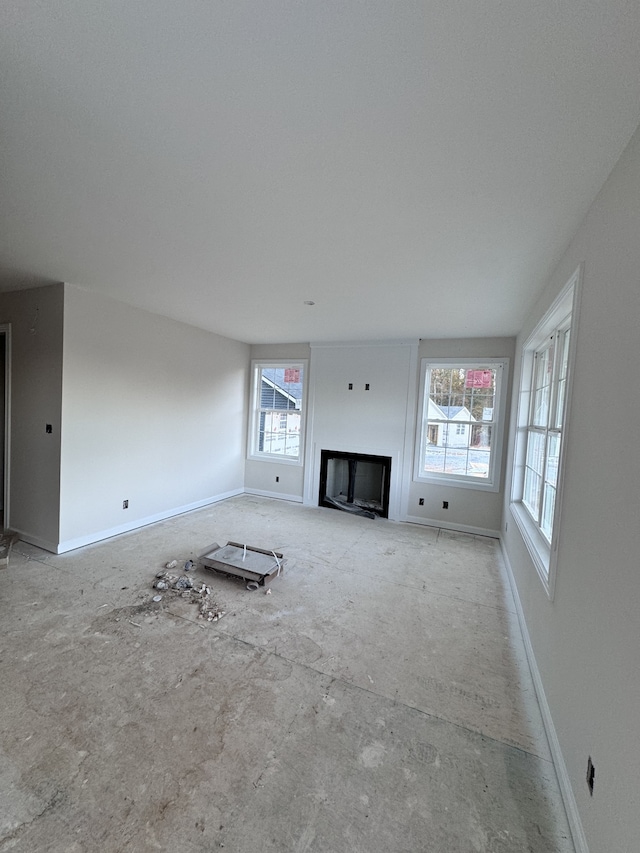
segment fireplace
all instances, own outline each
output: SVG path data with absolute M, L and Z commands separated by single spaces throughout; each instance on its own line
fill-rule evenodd
M 379 517 L 388 518 L 391 463 L 391 457 L 329 450 L 321 450 L 319 505 L 341 510 L 372 518 Z

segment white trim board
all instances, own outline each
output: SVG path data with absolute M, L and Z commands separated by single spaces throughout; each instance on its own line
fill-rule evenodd
M 26 534 L 21 536 L 24 540 L 53 551 L 53 553 L 61 554 L 69 551 L 105 540 L 121 534 L 133 531 L 151 524 L 211 505 L 235 496 L 243 494 L 244 489 L 237 489 L 218 495 L 209 497 L 205 499 L 158 513 L 154 515 L 132 521 L 107 530 L 99 531 L 59 543 L 56 548 L 51 549 L 30 538 Z
M 248 489 L 244 489 L 244 494 L 264 497 L 274 499 L 282 500 L 291 502 L 302 503 L 304 499 L 299 495 L 295 495 L 285 494 L 264 490 L 250 488 Z
M 10 483 L 11 461 L 11 406 L 12 350 L 11 323 L 0 324 L 0 334 L 5 336 L 4 392 L 4 445 L 0 450 L 4 455 L 4 467 L 3 520 L 5 529 L 10 529 Z
M 449 523 L 440 520 L 408 515 L 400 521 L 426 526 L 445 529 L 446 530 L 499 539 L 500 535 L 499 531 L 490 529 L 461 524 Z
M 413 346 L 417 348 L 419 344 L 419 339 L 410 339 L 360 341 L 329 341 L 311 342 L 309 345 L 311 349 L 332 348 L 348 348 L 365 347 L 369 348 L 374 347 L 392 347 L 405 346 L 409 347 Z
M 549 745 L 576 853 L 590 853 L 566 766 L 555 728 L 531 641 L 513 572 L 504 543 L 500 536 L 500 548 L 512 593 L 523 639 L 525 650 Z
M 18 534 L 19 540 L 26 543 L 42 549 L 53 554 L 57 554 L 57 545 L 55 542 L 43 539 L 39 537 L 31 535 L 17 528 L 12 528 L 12 531 Z

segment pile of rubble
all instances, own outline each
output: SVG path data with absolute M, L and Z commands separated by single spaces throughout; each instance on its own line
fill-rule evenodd
M 156 594 L 153 600 L 158 602 L 162 600 L 162 595 L 166 594 L 188 600 L 199 606 L 199 617 L 211 622 L 216 622 L 224 616 L 226 611 L 220 609 L 211 598 L 211 589 L 203 583 L 194 583 L 194 579 L 185 573 L 196 567 L 190 559 L 184 565 L 185 574 L 181 575 L 174 574 L 170 571 L 178 566 L 175 560 L 167 564 L 166 570 L 158 573 L 152 587 L 163 594 Z

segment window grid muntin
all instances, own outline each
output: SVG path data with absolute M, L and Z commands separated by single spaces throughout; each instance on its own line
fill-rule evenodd
M 416 479 L 432 479 L 470 487 L 495 489 L 499 470 L 499 458 L 501 442 L 500 417 L 504 415 L 501 394 L 505 368 L 508 362 L 503 359 L 488 359 L 484 361 L 467 360 L 438 362 L 423 359 L 424 373 L 421 389 L 422 398 L 420 440 L 416 457 Z M 449 384 L 440 386 L 439 393 L 447 398 L 448 406 L 470 404 L 473 410 L 479 402 L 492 403 L 479 407 L 482 413 L 478 420 L 429 417 L 429 397 L 435 389 L 433 385 L 433 370 L 449 371 Z M 445 448 L 442 464 L 435 470 L 427 467 L 427 455 L 433 444 L 431 434 L 440 427 L 449 429 L 449 436 L 459 424 L 466 428 L 469 434 L 466 446 L 459 448 Z M 465 377 L 460 381 L 465 382 L 467 371 L 491 371 L 492 379 L 490 388 L 463 387 L 462 392 L 452 389 L 453 373 L 462 371 Z M 472 445 L 472 432 L 474 430 L 486 429 L 487 434 L 485 447 L 480 451 Z M 447 469 L 447 457 L 454 457 L 464 451 L 465 459 L 462 472 Z M 473 471 L 473 456 L 481 452 L 487 455 L 486 471 Z M 486 416 L 489 410 L 492 417 Z
M 254 362 L 253 413 L 250 443 L 250 455 L 256 458 L 298 464 L 302 462 L 304 421 L 303 416 L 306 375 L 306 364 L 302 362 L 286 362 Z M 293 429 L 280 430 L 282 415 L 297 417 L 297 422 Z M 285 381 L 287 370 L 298 371 L 299 382 Z M 291 391 L 295 388 L 299 393 L 295 398 Z M 270 386 L 266 389 L 263 388 L 263 379 Z M 274 381 L 276 387 L 270 387 Z M 273 405 L 264 405 L 269 402 Z
M 562 440 L 562 420 L 564 415 L 570 334 L 570 328 L 568 319 L 550 335 L 545 346 L 535 351 L 533 360 L 531 389 L 524 471 L 524 478 L 522 502 L 547 543 L 551 544 L 557 487 L 557 478 Z M 532 455 L 530 451 L 536 442 L 534 436 L 542 439 L 542 450 L 536 453 L 542 457 L 542 470 L 536 470 L 529 463 Z M 545 419 L 541 423 L 539 403 L 540 392 L 547 388 Z M 553 482 L 549 477 L 549 458 L 555 459 Z M 552 441 L 556 446 L 554 455 L 550 458 L 550 448 Z M 532 483 L 537 483 L 537 488 L 533 489 Z

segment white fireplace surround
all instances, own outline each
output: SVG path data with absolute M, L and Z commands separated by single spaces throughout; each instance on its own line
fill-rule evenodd
M 307 505 L 317 506 L 320 483 L 321 450 L 329 450 L 358 454 L 391 457 L 391 466 L 388 519 L 399 521 L 401 517 L 401 478 L 400 473 L 402 458 L 402 451 L 397 449 L 360 446 L 335 446 L 327 447 L 314 444 L 310 463 L 313 474 L 310 485 L 310 494 L 305 493 L 304 502 Z
M 348 453 L 391 457 L 391 466 L 388 519 L 398 521 L 407 514 L 403 505 L 404 483 L 409 481 L 415 416 L 415 390 L 418 341 L 392 341 L 380 343 L 346 343 L 312 344 L 311 349 L 310 376 L 307 421 L 308 425 L 305 461 L 304 505 L 317 506 L 320 482 L 321 450 L 330 450 Z

